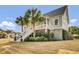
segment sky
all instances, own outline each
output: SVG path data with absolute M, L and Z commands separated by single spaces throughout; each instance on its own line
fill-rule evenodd
M 63 6 L 64 5 L 0 5 L 0 28 L 6 30 L 7 29 L 19 32 L 21 31 L 21 26 L 20 26 L 15 23 L 16 17 L 21 16 L 23 16 L 26 10 L 29 9 L 33 8 L 33 7 L 38 9 L 39 10 L 44 14 L 50 11 L 54 10 Z M 72 25 L 75 26 L 79 26 L 79 5 L 69 5 L 68 8 L 69 17 L 70 23 L 69 25 L 72 26 Z

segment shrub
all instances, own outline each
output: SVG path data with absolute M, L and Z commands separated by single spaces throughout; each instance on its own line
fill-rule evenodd
M 53 33 L 45 32 L 36 32 L 35 39 L 33 36 L 33 32 L 27 39 L 26 37 L 25 41 L 45 41 L 52 40 L 54 35 Z
M 36 32 L 36 37 L 38 37 L 39 35 L 39 37 L 43 36 L 47 38 L 49 38 L 50 34 L 51 33 L 45 32 Z
M 36 37 L 35 40 L 38 41 L 42 41 L 42 38 L 40 37 Z
M 7 36 L 8 35 L 4 32 L 0 32 L 0 38 L 6 38 Z
M 34 41 L 35 40 L 34 37 L 29 37 L 28 41 Z
M 39 36 L 41 36 L 41 33 L 40 32 L 36 32 L 36 37 Z
M 39 37 L 36 37 L 36 41 L 48 41 L 48 39 L 43 36 Z
M 25 41 L 48 41 L 48 39 L 43 36 L 39 37 L 35 37 L 37 38 L 31 37 L 30 36 L 27 40 L 26 38 Z
M 48 35 L 50 35 L 49 38 L 51 40 L 53 40 L 54 35 L 53 32 Z
M 43 36 L 49 39 L 49 33 L 47 31 L 46 34 L 45 32 Z
M 43 37 L 45 38 L 42 40 L 47 41 L 48 41 L 48 38 Z
M 37 37 L 40 36 L 38 37 L 44 36 L 45 32 L 36 32 L 36 37 Z

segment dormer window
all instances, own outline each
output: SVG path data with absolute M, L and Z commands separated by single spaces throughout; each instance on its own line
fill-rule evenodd
M 55 25 L 58 25 L 58 19 L 55 19 Z

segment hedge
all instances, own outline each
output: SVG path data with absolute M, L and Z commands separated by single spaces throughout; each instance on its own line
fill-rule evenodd
M 45 32 L 36 32 L 35 37 L 34 39 L 33 34 L 33 32 L 27 39 L 26 37 L 25 41 L 45 41 L 52 40 L 54 35 L 53 33 Z

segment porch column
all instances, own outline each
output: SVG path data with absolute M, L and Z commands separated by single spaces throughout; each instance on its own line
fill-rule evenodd
M 46 19 L 46 23 L 45 32 L 47 32 L 48 25 L 47 22 L 47 16 Z

